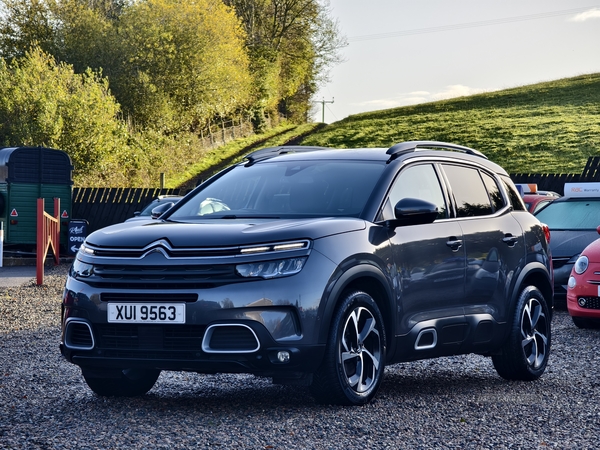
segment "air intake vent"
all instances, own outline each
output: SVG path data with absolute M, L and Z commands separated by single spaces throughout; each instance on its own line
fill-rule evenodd
M 211 325 L 207 330 L 203 340 L 202 347 L 203 351 L 209 353 L 248 353 L 257 351 L 260 347 L 259 341 L 255 333 L 249 326 L 241 324 L 219 324 L 215 325 Z
M 90 326 L 87 322 L 71 319 L 67 319 L 65 331 L 65 346 L 71 349 L 86 350 L 90 350 L 94 348 L 94 340 L 92 331 Z

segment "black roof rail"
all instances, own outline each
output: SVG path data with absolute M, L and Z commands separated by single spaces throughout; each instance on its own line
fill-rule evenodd
M 390 155 L 390 160 L 392 160 L 403 154 L 415 151 L 419 148 L 439 148 L 457 151 L 477 156 L 488 159 L 483 153 L 474 149 L 467 147 L 455 144 L 436 141 L 408 141 L 406 142 L 398 143 L 389 148 L 386 153 Z
M 265 148 L 249 153 L 243 157 L 248 160 L 248 164 L 252 164 L 258 161 L 271 158 L 282 154 L 317 151 L 318 150 L 330 150 L 326 147 L 306 146 L 302 146 L 294 145 L 292 146 L 282 146 Z

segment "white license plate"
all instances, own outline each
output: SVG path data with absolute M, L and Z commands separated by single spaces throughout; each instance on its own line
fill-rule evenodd
M 107 319 L 109 323 L 170 323 L 181 324 L 185 323 L 185 304 L 161 303 L 108 303 Z

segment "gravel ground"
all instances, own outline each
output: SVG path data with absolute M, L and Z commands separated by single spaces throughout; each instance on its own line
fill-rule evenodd
M 67 266 L 46 269 L 44 286 L 37 286 L 34 279 L 20 287 L 0 289 L 0 448 L 37 449 L 134 449 L 211 448 L 259 449 L 418 448 L 452 449 L 459 448 L 548 448 L 571 449 L 597 448 L 600 435 L 600 383 L 598 376 L 600 330 L 578 330 L 565 311 L 557 311 L 553 323 L 553 352 L 546 374 L 537 382 L 507 382 L 497 376 L 489 359 L 473 355 L 401 364 L 389 367 L 379 393 L 373 402 L 363 407 L 336 407 L 315 405 L 306 388 L 277 386 L 267 380 L 244 375 L 202 375 L 191 373 L 163 372 L 153 389 L 145 396 L 131 399 L 103 398 L 94 395 L 86 386 L 78 368 L 63 359 L 58 351 L 60 298 Z

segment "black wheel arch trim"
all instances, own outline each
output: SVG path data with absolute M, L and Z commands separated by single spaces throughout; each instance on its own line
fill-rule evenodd
M 510 299 L 510 307 L 509 311 L 513 311 L 522 289 L 528 285 L 532 284 L 538 288 L 548 303 L 548 308 L 551 315 L 553 310 L 553 277 L 544 264 L 538 261 L 527 264 L 518 275 L 516 282 L 514 284 Z M 537 279 L 541 278 L 544 282 L 542 287 L 537 283 L 525 283 L 525 280 L 532 276 Z
M 319 328 L 318 343 L 321 344 L 327 342 L 331 321 L 336 307 L 346 289 L 355 281 L 359 279 L 370 278 L 382 288 L 385 298 L 373 298 L 380 308 L 386 328 L 387 342 L 387 355 L 393 354 L 395 349 L 389 348 L 396 341 L 393 339 L 395 319 L 393 299 L 393 292 L 388 280 L 381 269 L 374 263 L 370 261 L 362 261 L 357 264 L 345 269 L 342 273 L 332 278 L 323 297 L 323 302 L 324 306 L 321 315 L 321 325 Z M 362 290 L 358 286 L 356 290 Z M 373 296 L 373 291 L 369 293 Z

